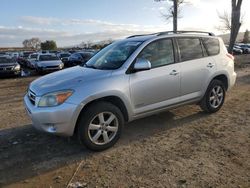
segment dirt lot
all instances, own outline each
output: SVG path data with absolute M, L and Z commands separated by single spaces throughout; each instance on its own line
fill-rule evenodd
M 30 122 L 25 113 L 22 103 L 22 98 L 28 85 L 35 77 L 15 79 L 6 79 L 0 80 L 0 180 L 0 187 L 68 187 L 75 187 L 79 186 L 86 187 L 243 187 L 250 187 L 250 66 L 243 66 L 237 69 L 238 77 L 236 86 L 228 94 L 224 106 L 218 113 L 210 115 L 203 113 L 198 106 L 192 105 L 183 107 L 133 122 L 126 125 L 123 136 L 116 146 L 106 151 L 98 153 L 91 152 L 79 145 L 76 141 L 44 134 L 33 129 Z

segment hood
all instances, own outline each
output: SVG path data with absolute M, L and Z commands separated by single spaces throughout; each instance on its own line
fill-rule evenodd
M 37 64 L 39 66 L 57 66 L 61 64 L 62 63 L 61 60 L 55 60 L 51 61 L 38 61 Z
M 15 62 L 9 63 L 1 63 L 0 61 L 0 67 L 10 67 L 18 65 L 19 64 Z
M 39 78 L 34 81 L 30 84 L 30 89 L 34 92 L 35 92 L 38 97 L 47 93 L 61 90 L 72 89 L 77 88 L 80 84 L 84 84 L 87 81 L 98 79 L 101 79 L 110 76 L 112 72 L 112 70 L 100 70 L 82 67 L 80 66 L 76 66 L 74 67 L 55 72 Z

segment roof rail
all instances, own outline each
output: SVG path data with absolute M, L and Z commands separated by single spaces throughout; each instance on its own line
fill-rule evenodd
M 211 32 L 197 31 L 175 31 L 177 32 L 171 31 L 164 31 L 166 32 L 161 32 L 157 33 L 157 36 L 165 35 L 170 34 L 176 34 L 191 33 L 195 33 L 208 34 L 210 36 L 215 36 L 215 34 Z
M 134 35 L 127 37 L 127 39 L 135 37 L 146 36 L 151 35 L 155 35 L 159 33 L 152 33 L 150 34 L 146 34 Z
M 127 39 L 135 37 L 143 36 L 145 35 L 134 35 L 127 37 Z

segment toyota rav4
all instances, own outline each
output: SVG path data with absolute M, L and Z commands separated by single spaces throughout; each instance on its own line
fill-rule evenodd
M 85 64 L 44 76 L 32 82 L 24 99 L 27 111 L 33 122 L 33 126 L 40 130 L 53 134 L 68 136 L 77 135 L 80 141 L 88 148 L 94 150 L 104 150 L 115 144 L 121 135 L 124 123 L 183 105 L 192 103 L 197 104 L 206 112 L 213 113 L 219 110 L 223 105 L 226 93 L 235 83 L 236 77 L 233 56 L 229 54 L 222 40 L 211 33 L 178 31 L 177 33 L 169 32 L 155 33 L 157 34 L 131 36 L 125 39 L 113 43 L 100 51 Z

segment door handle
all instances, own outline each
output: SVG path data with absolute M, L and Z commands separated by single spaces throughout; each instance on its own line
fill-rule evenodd
M 207 67 L 211 68 L 215 65 L 213 63 L 209 63 L 207 66 Z
M 175 70 L 172 70 L 172 72 L 170 72 L 170 76 L 171 75 L 175 76 L 179 74 L 180 73 Z

